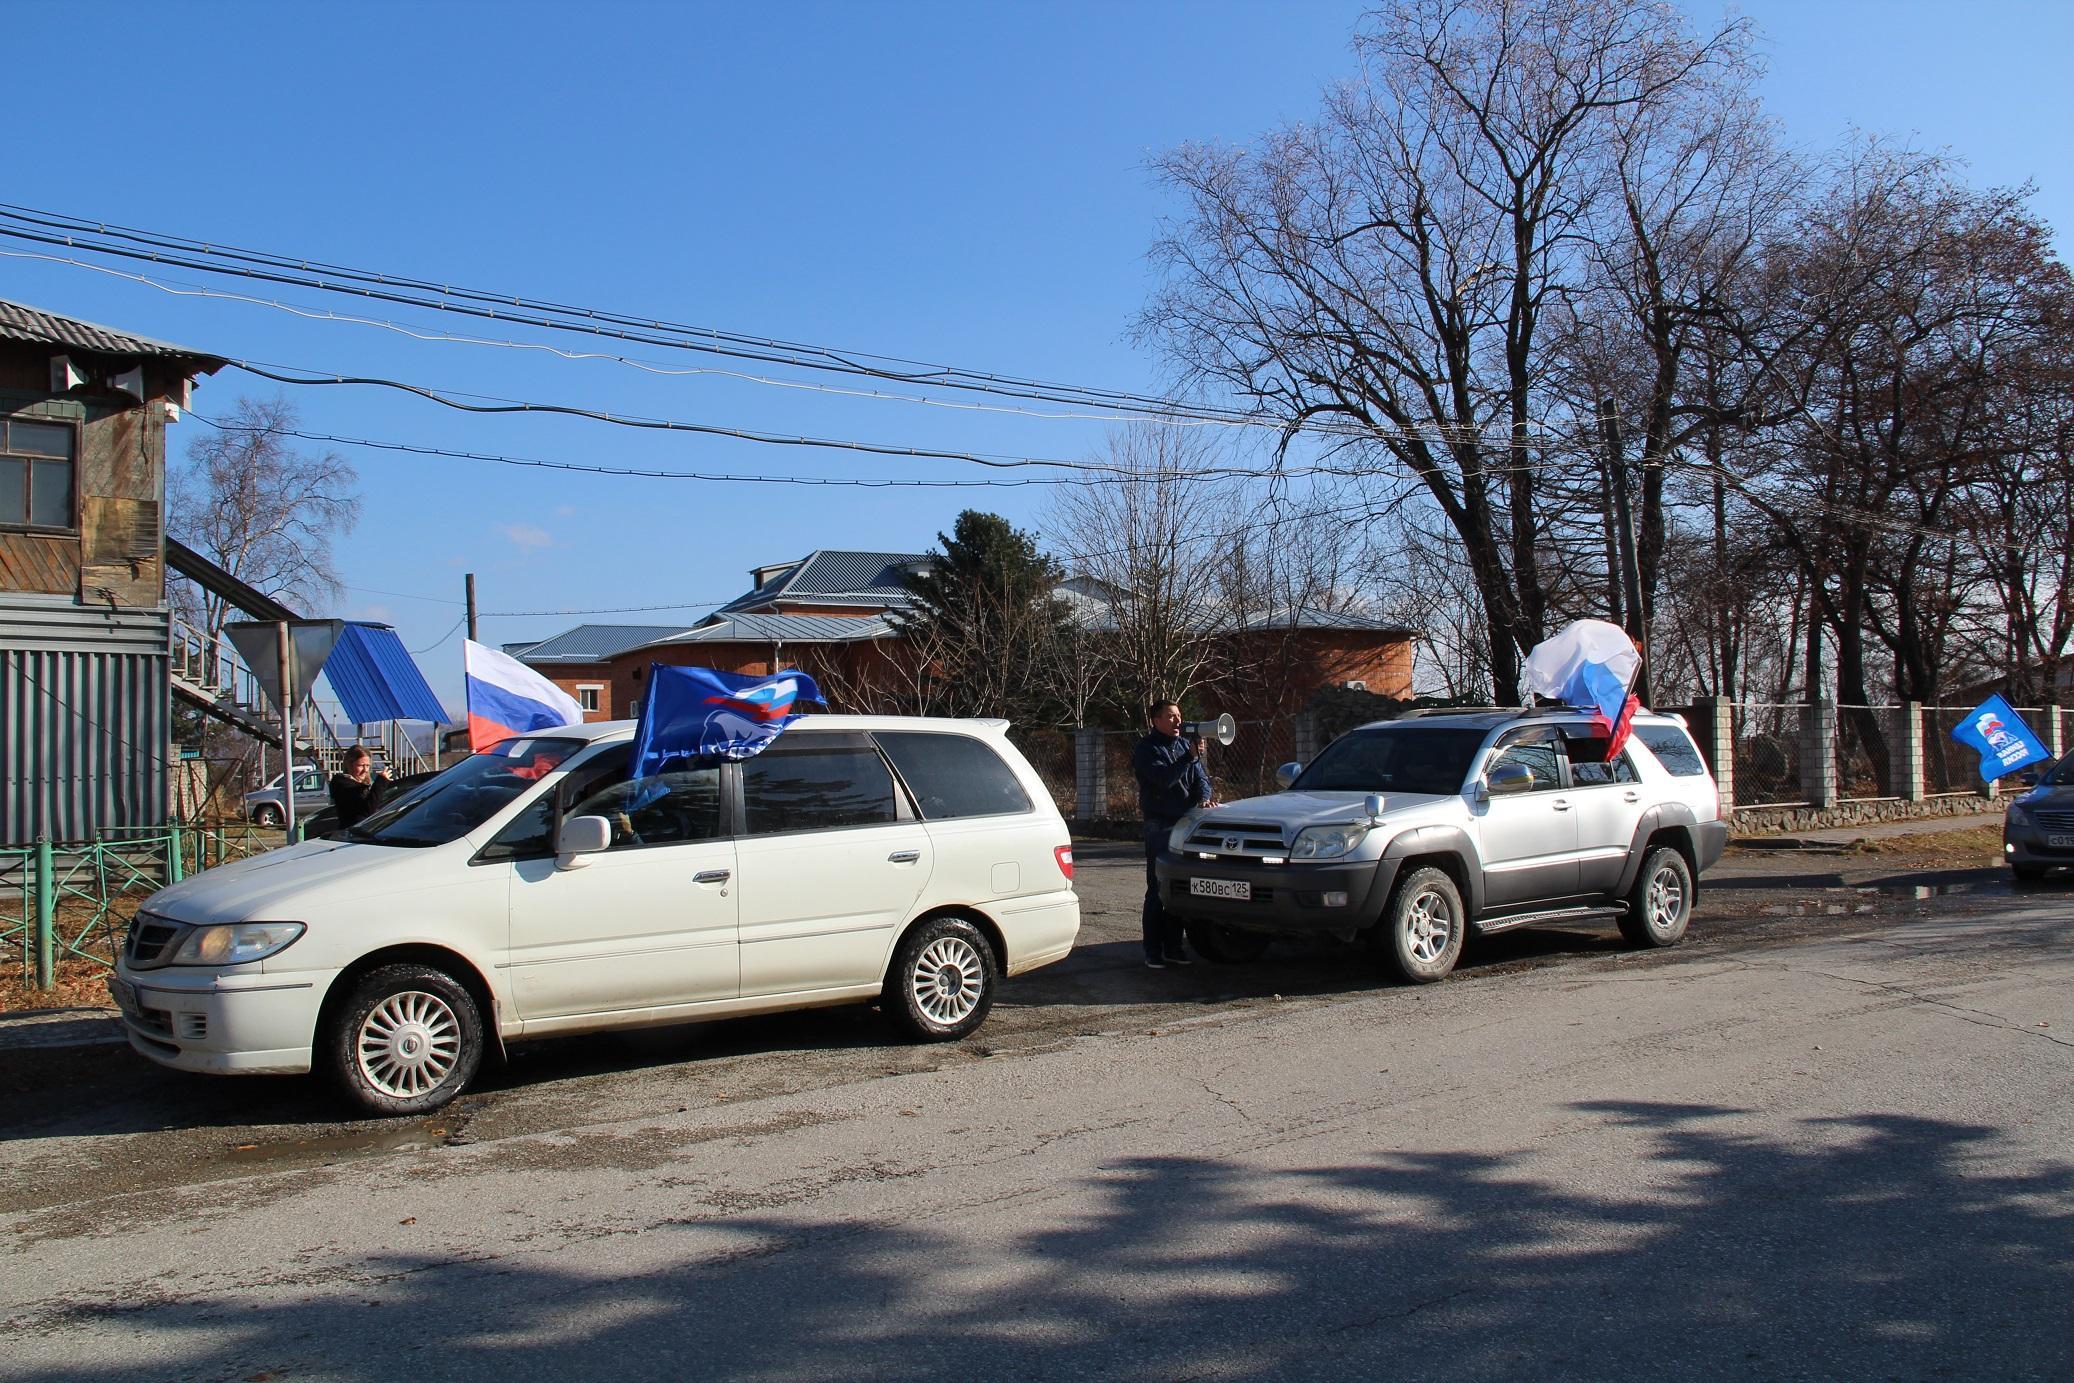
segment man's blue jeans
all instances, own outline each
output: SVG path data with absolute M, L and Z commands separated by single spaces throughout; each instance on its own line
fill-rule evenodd
M 1183 930 L 1180 924 L 1166 912 L 1162 902 L 1156 868 L 1157 859 L 1164 850 L 1175 821 L 1162 819 L 1146 819 L 1144 827 L 1144 838 L 1147 884 L 1142 913 L 1143 950 L 1148 961 L 1183 953 Z

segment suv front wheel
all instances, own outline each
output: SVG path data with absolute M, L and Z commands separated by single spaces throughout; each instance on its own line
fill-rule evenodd
M 1684 856 L 1674 848 L 1658 846 L 1648 851 L 1634 887 L 1627 898 L 1627 911 L 1619 920 L 1619 927 L 1626 940 L 1636 947 L 1657 948 L 1674 945 L 1684 937 L 1690 919 L 1694 896 L 1693 876 Z
M 1400 880 L 1381 922 L 1380 946 L 1395 973 L 1410 983 L 1431 983 L 1446 977 L 1456 965 L 1464 945 L 1467 922 L 1460 892 L 1451 876 L 1441 868 L 1430 866 L 1413 870 Z

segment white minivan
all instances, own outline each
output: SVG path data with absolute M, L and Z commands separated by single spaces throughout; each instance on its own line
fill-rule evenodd
M 1068 831 L 1049 793 L 997 721 L 815 715 L 795 723 L 753 759 L 676 761 L 658 775 L 628 780 L 633 722 L 576 725 L 511 739 L 406 792 L 346 832 L 211 870 L 155 894 L 137 915 L 110 983 L 134 1048 L 171 1068 L 215 1073 L 327 1073 L 365 1110 L 398 1115 L 437 1109 L 469 1085 L 490 1041 L 872 1001 L 916 1040 L 952 1040 L 973 1031 L 986 1016 L 1001 979 L 1066 957 L 1080 927 Z

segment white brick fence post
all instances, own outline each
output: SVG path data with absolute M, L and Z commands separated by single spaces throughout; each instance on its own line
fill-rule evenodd
M 1076 819 L 1083 822 L 1096 820 L 1107 814 L 1107 774 L 1102 730 L 1092 727 L 1080 727 L 1074 732 L 1076 801 Z

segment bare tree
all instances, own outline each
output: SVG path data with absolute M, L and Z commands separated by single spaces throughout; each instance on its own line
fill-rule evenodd
M 356 472 L 344 458 L 332 452 L 312 453 L 296 449 L 290 436 L 300 422 L 293 406 L 279 396 L 268 399 L 241 398 L 226 421 L 191 445 L 186 462 L 169 476 L 171 530 L 184 542 L 246 584 L 295 604 L 314 608 L 338 598 L 342 589 L 331 546 L 334 538 L 352 531 L 360 512 Z M 211 593 L 189 591 L 190 617 L 211 636 L 219 634 L 229 614 L 224 599 Z
M 1062 568 L 1100 593 L 1101 641 L 1108 650 L 1108 683 L 1099 699 L 1134 725 L 1154 697 L 1181 699 L 1207 682 L 1213 673 L 1218 642 L 1231 620 L 1222 598 L 1218 534 L 1233 527 L 1236 510 L 1219 503 L 1220 487 L 1199 474 L 1217 462 L 1212 443 L 1180 430 L 1147 424 L 1119 431 L 1110 437 L 1107 461 L 1132 475 L 1127 481 L 1071 490 L 1056 503 L 1044 528 Z
M 1317 125 L 1278 130 L 1252 151 L 1187 146 L 1158 161 L 1159 174 L 1188 200 L 1188 217 L 1155 247 L 1170 276 L 1142 320 L 1199 381 L 1232 387 L 1290 430 L 1316 427 L 1360 442 L 1419 483 L 1461 543 L 1479 596 L 1495 693 L 1516 699 L 1520 654 L 1543 636 L 1548 603 L 1541 568 L 1538 468 L 1543 448 L 1536 400 L 1547 370 L 1540 335 L 1545 310 L 1561 284 L 1574 280 L 1615 119 L 1672 100 L 1682 85 L 1741 40 L 1739 23 L 1699 38 L 1670 4 L 1634 0 L 1400 0 L 1355 37 L 1367 74 L 1332 91 Z

